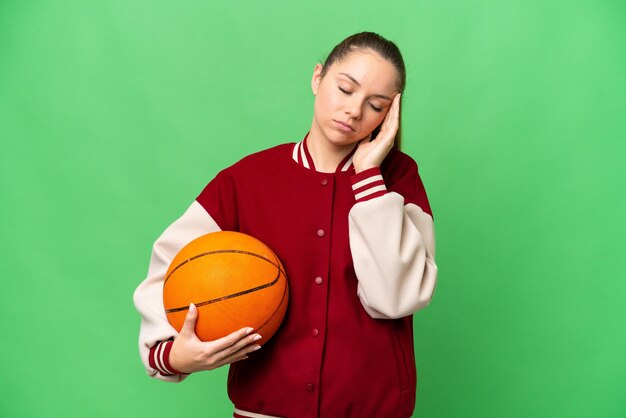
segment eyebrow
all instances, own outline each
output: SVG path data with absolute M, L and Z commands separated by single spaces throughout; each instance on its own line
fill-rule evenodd
M 349 74 L 345 73 L 338 73 L 347 77 L 358 86 L 361 86 L 361 84 L 354 78 Z M 381 94 L 374 94 L 370 96 L 389 100 L 393 100 L 389 97 Z

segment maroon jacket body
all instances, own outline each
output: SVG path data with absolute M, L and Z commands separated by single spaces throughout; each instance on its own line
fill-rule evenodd
M 301 418 L 325 417 L 386 418 L 411 416 L 415 406 L 416 370 L 414 355 L 413 312 L 427 305 L 433 293 L 436 276 L 433 231 L 423 231 L 429 224 L 415 214 L 432 222 L 432 213 L 414 161 L 403 152 L 392 150 L 380 167 L 356 174 L 348 156 L 334 174 L 315 171 L 305 141 L 280 145 L 251 155 L 223 170 L 202 190 L 196 200 L 215 224 L 211 229 L 239 231 L 256 237 L 272 248 L 284 265 L 289 281 L 289 306 L 285 319 L 276 335 L 248 359 L 231 364 L 228 379 L 228 394 L 240 416 L 262 415 Z M 406 312 L 388 313 L 367 301 L 377 298 L 407 298 L 416 302 Z M 397 278 L 377 277 L 377 270 L 396 263 L 394 250 L 409 259 Z M 418 284 L 411 287 L 393 287 L 386 296 L 385 280 L 405 281 Z M 389 194 L 397 194 L 402 201 L 399 207 L 382 203 Z M 402 240 L 423 240 L 413 245 L 416 254 L 408 253 Z M 154 366 L 155 360 L 150 360 L 155 373 L 164 376 L 177 375 Z M 149 346 L 154 357 L 157 344 L 144 339 L 143 344 Z M 352 211 L 355 206 L 370 204 L 370 208 L 361 212 Z M 141 312 L 141 295 L 135 294 L 136 303 Z M 406 215 L 407 207 L 413 207 L 413 215 Z M 355 263 L 361 266 L 362 274 L 357 274 Z M 416 295 L 397 295 L 412 290 Z M 374 284 L 367 286 L 365 276 Z M 389 299 L 389 305 L 401 304 Z M 363 275 L 363 289 L 358 287 Z M 397 222 L 411 224 L 397 226 Z

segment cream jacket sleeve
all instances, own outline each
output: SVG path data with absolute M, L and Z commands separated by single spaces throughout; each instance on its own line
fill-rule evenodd
M 177 253 L 188 243 L 201 235 L 220 230 L 217 224 L 198 202 L 194 201 L 184 214 L 168 227 L 158 238 L 153 246 L 152 253 L 147 276 L 136 289 L 133 296 L 134 304 L 141 316 L 141 321 L 139 337 L 139 353 L 148 375 L 164 381 L 180 382 L 186 378 L 188 374 L 171 373 L 168 369 L 163 358 L 164 353 L 161 348 L 154 350 L 150 359 L 150 349 L 157 344 L 177 336 L 177 332 L 169 323 L 166 317 L 163 301 L 163 286 L 165 274 L 171 262 Z M 151 366 L 151 361 L 156 367 Z
M 352 185 L 356 201 L 349 214 L 349 232 L 350 246 L 358 282 L 357 294 L 363 306 L 372 318 L 394 319 L 410 315 L 427 306 L 433 295 L 437 279 L 437 266 L 435 260 L 435 242 L 434 225 L 432 215 L 424 210 L 421 206 L 430 210 L 424 189 L 417 173 L 417 167 L 409 164 L 406 175 L 402 176 L 395 188 L 403 193 L 388 190 L 379 168 L 370 169 L 353 176 Z

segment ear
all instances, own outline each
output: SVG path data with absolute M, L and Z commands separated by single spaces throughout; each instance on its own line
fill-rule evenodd
M 323 65 L 318 63 L 315 67 L 311 82 L 311 87 L 314 95 L 316 95 L 319 87 L 319 85 L 321 82 L 321 74 L 323 67 Z

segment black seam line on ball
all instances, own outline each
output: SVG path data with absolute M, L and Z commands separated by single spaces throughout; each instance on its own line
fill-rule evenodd
M 195 304 L 196 307 L 200 307 L 206 305 L 211 304 L 240 296 L 260 290 L 275 285 L 278 281 L 282 272 L 279 268 L 277 275 L 274 280 L 270 282 L 260 286 L 243 291 L 228 295 L 222 297 L 201 302 Z M 183 311 L 188 310 L 189 306 L 185 306 L 181 307 L 166 309 L 166 313 L 171 313 Z
M 258 327 L 257 328 L 257 332 L 260 332 L 263 328 L 263 327 L 269 323 L 269 321 L 273 319 L 277 313 L 281 308 L 286 299 L 288 286 L 286 284 L 282 295 L 280 303 L 278 304 L 276 308 L 272 313 L 267 319 L 267 320 Z
M 263 260 L 264 260 L 273 265 L 277 268 L 286 276 L 285 272 L 281 269 L 280 265 L 275 262 L 255 253 L 239 250 L 218 250 L 199 254 L 192 257 L 182 262 L 173 269 L 170 273 L 165 279 L 164 284 L 165 285 L 174 272 L 189 262 L 204 256 L 219 254 L 230 253 L 244 254 L 247 255 L 254 256 Z

